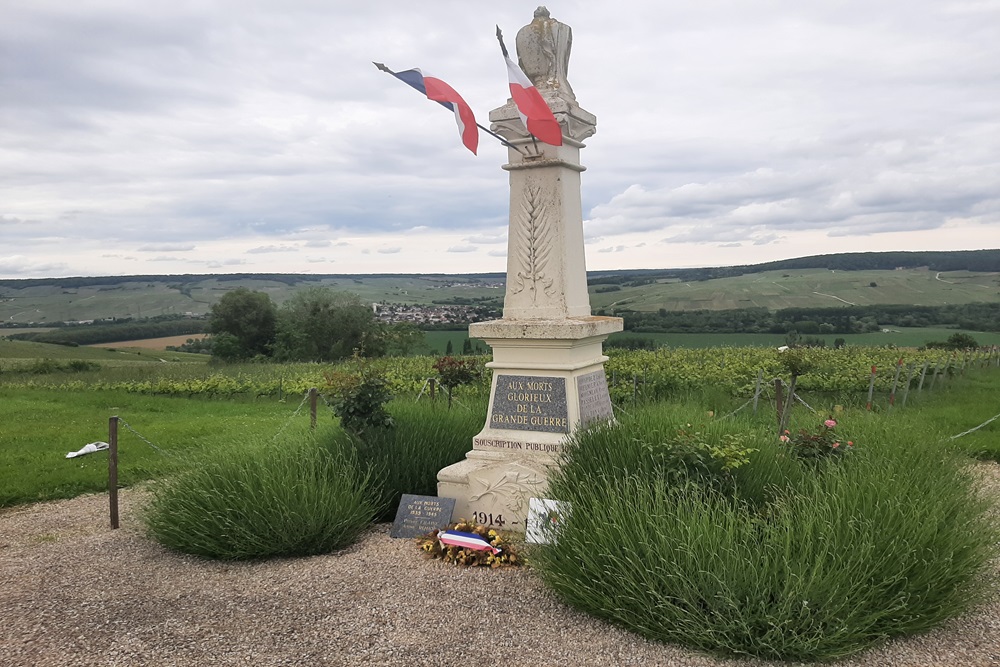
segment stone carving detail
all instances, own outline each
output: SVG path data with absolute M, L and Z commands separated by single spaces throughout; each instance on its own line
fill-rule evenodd
M 546 216 L 546 209 L 539 187 L 526 186 L 525 196 L 517 222 L 517 232 L 516 255 L 521 267 L 515 276 L 517 283 L 511 290 L 511 294 L 519 294 L 527 287 L 532 294 L 532 302 L 536 303 L 539 289 L 549 296 L 554 294 L 553 284 L 554 278 L 549 277 L 546 271 L 552 252 L 552 242 L 550 230 L 550 216 Z
M 571 100 L 576 98 L 567 79 L 568 64 L 572 45 L 572 28 L 552 18 L 546 7 L 540 6 L 535 10 L 533 21 L 518 32 L 516 38 L 516 46 L 520 67 L 538 89 L 556 89 Z
M 508 512 L 519 513 L 526 507 L 529 498 L 533 496 L 545 484 L 545 480 L 537 474 L 522 470 L 507 470 L 495 480 L 491 480 L 487 477 L 469 476 L 470 490 L 473 485 L 479 486 L 482 490 L 469 496 L 469 501 L 475 503 L 488 496 L 493 496 L 494 503 L 500 503 Z

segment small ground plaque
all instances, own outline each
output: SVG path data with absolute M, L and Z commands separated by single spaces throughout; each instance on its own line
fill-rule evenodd
M 569 432 L 565 378 L 546 376 L 498 375 L 493 401 L 490 427 L 497 429 L 509 429 L 533 431 L 565 433 Z
M 529 512 L 527 518 L 526 541 L 531 544 L 551 544 L 555 542 L 562 524 L 568 517 L 570 509 L 569 503 L 549 499 L 529 498 Z
M 594 421 L 605 421 L 613 419 L 613 408 L 611 402 L 604 369 L 600 370 L 577 377 L 577 386 L 580 405 L 580 420 L 582 427 Z
M 393 525 L 390 531 L 390 538 L 418 538 L 436 529 L 442 528 L 451 523 L 456 500 L 452 498 L 403 494 L 401 499 Z

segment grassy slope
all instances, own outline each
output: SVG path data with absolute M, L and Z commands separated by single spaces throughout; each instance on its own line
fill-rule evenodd
M 833 271 L 817 269 L 804 269 L 767 272 L 700 282 L 667 281 L 606 293 L 595 293 L 600 286 L 591 287 L 591 299 L 594 309 L 611 308 L 617 303 L 636 310 L 657 310 L 726 309 L 758 306 L 774 309 L 796 306 L 822 306 L 848 302 L 861 305 L 880 303 L 934 305 L 1000 300 L 1000 273 L 941 272 L 916 269 L 893 271 Z M 125 282 L 115 285 L 68 288 L 49 286 L 0 288 L 0 322 L 41 323 L 113 317 L 147 317 L 166 314 L 204 314 L 225 293 L 240 286 L 268 293 L 276 303 L 282 303 L 296 289 L 321 285 L 356 293 L 364 303 L 385 301 L 418 305 L 457 297 L 503 299 L 503 290 L 484 282 L 474 283 L 461 276 L 410 276 L 341 278 L 299 282 L 294 287 L 280 281 L 260 279 L 222 280 L 215 278 L 191 280 L 179 275 L 175 282 Z
M 0 339 L 0 370 L 23 366 L 39 359 L 49 359 L 63 361 L 77 359 L 92 361 L 108 365 L 128 365 L 144 363 L 160 364 L 164 362 L 205 363 L 209 360 L 205 355 L 154 350 L 128 349 L 115 350 L 98 347 L 79 346 L 75 347 Z
M 17 289 L 8 286 L 0 289 L 0 321 L 21 323 L 30 322 L 42 323 L 116 317 L 148 317 L 160 315 L 185 314 L 204 315 L 215 302 L 228 291 L 241 287 L 268 293 L 277 304 L 284 302 L 294 290 L 314 286 L 326 286 L 357 294 L 366 303 L 383 301 L 412 304 L 428 304 L 435 300 L 454 298 L 503 297 L 503 290 L 484 284 L 452 284 L 466 280 L 458 276 L 449 278 L 426 276 L 370 277 L 331 279 L 300 282 L 293 287 L 283 282 L 261 279 L 221 280 L 214 278 L 186 282 L 182 275 L 174 282 L 124 282 L 114 286 L 89 286 L 67 289 L 56 286 L 36 286 Z
M 803 269 L 759 273 L 699 282 L 666 281 L 637 287 L 623 287 L 619 292 L 595 293 L 601 286 L 591 286 L 591 302 L 594 309 L 611 309 L 617 304 L 639 311 L 708 309 L 713 310 L 756 307 L 772 309 L 845 305 L 899 304 L 936 305 L 1000 301 L 1000 274 L 957 272 L 940 273 L 921 269 L 910 269 L 894 271 L 833 271 L 822 269 Z M 869 287 L 874 281 L 878 287 Z

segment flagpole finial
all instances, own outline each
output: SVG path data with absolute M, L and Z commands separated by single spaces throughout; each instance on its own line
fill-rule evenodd
M 392 74 L 393 72 L 382 63 L 374 62 L 373 60 L 373 65 L 378 69 L 381 71 Z
M 505 58 L 509 57 L 509 54 L 503 40 L 502 32 L 498 24 L 496 27 L 496 36 L 498 40 L 502 53 Z

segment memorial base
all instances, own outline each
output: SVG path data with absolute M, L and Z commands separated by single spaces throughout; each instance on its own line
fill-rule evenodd
M 493 350 L 491 393 L 486 425 L 473 440 L 473 448 L 463 460 L 438 472 L 438 496 L 456 499 L 454 516 L 509 530 L 525 531 L 529 498 L 546 496 L 548 472 L 557 462 L 567 439 L 578 429 L 592 423 L 614 419 L 603 365 L 606 360 L 601 345 L 610 333 L 623 330 L 621 318 L 583 317 L 556 320 L 502 320 L 471 324 L 470 337 L 483 339 Z

